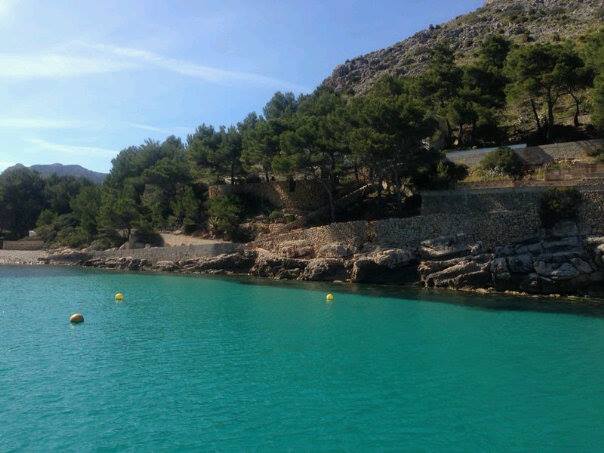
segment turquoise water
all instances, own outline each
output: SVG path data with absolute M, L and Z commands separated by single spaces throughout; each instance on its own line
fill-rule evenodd
M 549 305 L 529 305 L 527 300 L 460 296 L 448 294 L 408 292 L 401 299 L 373 289 L 355 293 L 336 290 L 334 303 L 324 302 L 325 286 L 259 285 L 244 281 L 171 276 L 105 273 L 77 269 L 0 267 L 0 451 L 243 450 L 365 451 L 370 450 L 457 451 L 604 451 L 604 318 L 598 310 L 591 317 L 571 309 L 560 313 Z M 84 324 L 71 326 L 66 319 L 77 310 L 87 318 Z M 127 295 L 123 304 L 112 301 L 117 289 Z

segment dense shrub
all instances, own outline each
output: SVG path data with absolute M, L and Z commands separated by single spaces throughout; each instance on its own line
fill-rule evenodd
M 131 235 L 134 242 L 152 245 L 150 246 L 160 247 L 164 245 L 163 239 L 159 233 L 157 233 L 150 223 L 142 221 L 138 223 L 135 229 L 132 230 Z
M 207 204 L 207 208 L 209 217 L 208 226 L 210 231 L 216 235 L 223 236 L 229 239 L 236 239 L 238 236 L 239 227 L 242 211 L 240 200 L 236 197 L 232 195 L 228 195 L 210 199 Z
M 489 153 L 483 158 L 480 164 L 482 169 L 487 171 L 506 175 L 517 181 L 522 178 L 526 172 L 526 167 L 524 162 L 510 147 L 502 147 Z
M 436 176 L 432 184 L 432 188 L 437 189 L 445 189 L 453 187 L 457 182 L 465 179 L 469 175 L 468 166 L 456 164 L 447 160 L 443 160 L 437 164 L 436 171 Z
M 582 199 L 581 193 L 575 188 L 553 188 L 546 191 L 542 196 L 540 201 L 539 212 L 542 226 L 548 228 L 563 220 L 572 220 L 577 218 L 578 212 Z

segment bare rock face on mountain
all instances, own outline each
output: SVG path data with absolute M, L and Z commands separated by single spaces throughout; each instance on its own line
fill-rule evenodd
M 456 18 L 447 23 L 424 30 L 405 40 L 391 46 L 347 61 L 336 68 L 331 76 L 323 82 L 324 86 L 340 91 L 362 93 L 368 90 L 374 82 L 384 75 L 411 76 L 419 74 L 425 69 L 429 56 L 429 52 L 437 43 L 448 42 L 454 49 L 459 59 L 464 60 L 473 55 L 487 34 L 500 33 L 518 42 L 529 41 L 542 42 L 576 37 L 584 34 L 602 23 L 604 7 L 601 0 L 487 0 L 484 6 L 473 12 Z

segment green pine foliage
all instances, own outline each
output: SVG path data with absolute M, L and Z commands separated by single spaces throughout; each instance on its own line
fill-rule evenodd
M 443 150 L 452 147 L 495 146 L 509 142 L 505 123 L 510 112 L 528 111 L 543 141 L 553 140 L 562 112 L 572 116 L 577 127 L 586 112 L 591 114 L 595 126 L 604 131 L 604 37 L 601 29 L 577 43 L 562 42 L 516 45 L 503 36 L 487 36 L 477 54 L 461 66 L 445 41 L 430 53 L 430 63 L 424 74 L 411 78 L 387 77 L 377 82 L 371 90 L 359 96 L 335 92 L 323 87 L 308 95 L 276 92 L 260 113 L 251 113 L 236 125 L 219 127 L 203 124 L 183 141 L 173 135 L 162 142 L 152 140 L 122 150 L 112 162 L 112 170 L 102 185 L 96 186 L 82 179 L 51 177 L 46 179 L 24 167 L 14 168 L 0 176 L 0 237 L 21 237 L 35 226 L 47 242 L 59 245 L 106 247 L 124 243 L 133 231 L 177 230 L 191 232 L 205 228 L 216 235 L 234 238 L 240 233 L 238 223 L 256 211 L 251 200 L 223 197 L 207 200 L 207 184 L 238 184 L 243 182 L 305 179 L 320 187 L 328 201 L 326 221 L 334 221 L 337 217 L 337 199 L 344 184 L 372 185 L 371 201 L 395 200 L 396 206 L 404 206 L 419 190 L 448 188 L 467 176 L 467 168 L 446 161 Z M 482 169 L 519 178 L 524 175 L 524 165 L 512 150 L 501 148 L 485 158 Z

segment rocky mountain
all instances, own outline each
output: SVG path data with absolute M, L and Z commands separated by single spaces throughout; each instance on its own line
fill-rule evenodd
M 63 176 L 83 177 L 91 181 L 96 184 L 101 184 L 104 180 L 107 174 L 93 171 L 85 168 L 79 165 L 65 165 L 58 163 L 47 165 L 33 165 L 28 168 L 37 172 L 44 177 L 48 177 L 52 175 Z M 5 171 L 9 171 L 17 166 L 6 169 Z
M 486 35 L 494 33 L 500 33 L 518 42 L 543 41 L 551 41 L 577 37 L 597 27 L 604 20 L 604 4 L 602 0 L 486 0 L 484 6 L 471 13 L 460 16 L 444 24 L 430 27 L 390 47 L 367 54 L 347 61 L 336 68 L 330 77 L 324 81 L 323 85 L 339 91 L 365 92 L 375 80 L 386 74 L 399 76 L 416 75 L 424 69 L 429 57 L 429 50 L 440 42 L 448 42 L 454 49 L 459 59 L 463 60 L 473 55 Z

